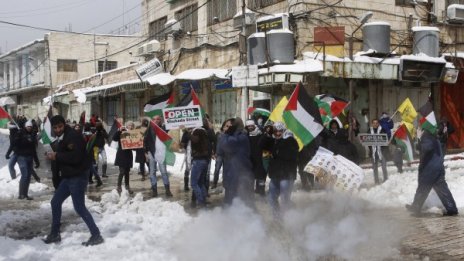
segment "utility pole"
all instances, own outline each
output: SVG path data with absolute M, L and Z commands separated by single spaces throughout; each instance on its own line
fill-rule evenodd
M 242 0 L 242 24 L 241 37 L 243 40 L 243 44 L 244 52 L 240 52 L 241 64 L 241 65 L 246 66 L 247 66 L 248 69 L 247 60 L 247 49 L 246 28 L 246 4 L 245 0 Z M 246 84 L 246 86 L 242 88 L 242 96 L 241 117 L 245 122 L 248 118 L 247 111 L 249 100 L 249 94 L 248 87 Z

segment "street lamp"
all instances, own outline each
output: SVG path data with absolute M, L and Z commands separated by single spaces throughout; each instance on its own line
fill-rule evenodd
M 353 142 L 353 124 L 352 120 L 353 112 L 353 107 L 354 87 L 355 81 L 351 78 L 349 82 L 349 98 L 351 105 L 350 111 L 348 116 L 349 120 L 349 140 Z M 349 40 L 349 57 L 352 62 L 353 62 L 353 41 L 354 35 L 369 19 L 373 16 L 373 12 L 369 11 L 365 13 L 364 13 L 362 17 L 360 19 L 360 24 L 351 34 Z

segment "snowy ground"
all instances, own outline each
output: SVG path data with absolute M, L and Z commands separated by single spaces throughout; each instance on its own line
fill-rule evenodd
M 103 195 L 100 202 L 87 200 L 87 205 L 102 233 L 106 243 L 92 247 L 83 247 L 80 243 L 90 237 L 86 226 L 74 213 L 71 200 L 65 202 L 63 208 L 63 223 L 69 219 L 76 220 L 63 228 L 61 244 L 45 245 L 41 239 L 44 235 L 30 239 L 16 240 L 6 237 L 0 238 L 0 260 L 108 260 L 112 259 L 127 260 L 315 260 L 319 257 L 334 256 L 351 260 L 378 260 L 399 257 L 399 244 L 406 226 L 388 214 L 393 211 L 403 211 L 404 205 L 412 200 L 417 183 L 417 165 L 412 165 L 402 174 L 397 173 L 395 167 L 389 167 L 390 179 L 379 186 L 373 186 L 372 170 L 366 170 L 363 189 L 351 195 L 342 195 L 323 191 L 307 193 L 297 190 L 293 195 L 295 206 L 279 222 L 271 218 L 269 208 L 264 200 L 258 199 L 254 210 L 236 201 L 232 207 L 203 210 L 194 215 L 188 214 L 178 202 L 169 202 L 160 198 L 143 200 L 141 193 L 129 198 L 125 192 L 120 197 L 114 190 Z M 50 195 L 43 201 L 33 200 L 38 207 L 25 210 L 4 210 L 0 212 L 0 231 L 11 229 L 15 223 L 30 222 L 39 226 L 43 225 L 43 217 L 51 216 L 50 204 L 51 191 L 45 184 L 31 183 L 30 196 Z M 447 160 L 447 181 L 460 209 L 464 206 L 464 160 Z M 16 200 L 19 179 L 10 180 L 6 161 L 0 160 L 0 200 Z M 426 203 L 429 212 L 440 213 L 441 204 L 433 192 Z M 167 167 L 170 173 L 182 177 L 182 155 L 178 153 L 175 167 Z M 6 151 L 8 145 L 4 135 L 0 135 L 0 151 Z M 107 147 L 109 162 L 114 162 L 115 150 Z

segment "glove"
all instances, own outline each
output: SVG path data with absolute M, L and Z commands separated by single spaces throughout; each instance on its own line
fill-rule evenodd
M 40 164 L 38 163 L 36 164 L 35 164 L 34 168 L 39 168 L 40 166 Z
M 10 159 L 10 155 L 5 155 L 5 157 L 8 161 Z

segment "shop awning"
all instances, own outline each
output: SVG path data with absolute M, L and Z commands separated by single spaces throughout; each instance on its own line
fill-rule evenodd
M 55 98 L 60 97 L 66 95 L 70 94 L 69 93 L 69 91 L 62 91 L 64 92 L 59 92 L 54 94 L 50 96 L 48 96 L 42 99 L 44 105 L 45 104 L 50 104 L 50 102 L 53 96 L 53 98 Z
M 46 90 L 50 88 L 42 84 L 39 85 L 30 86 L 26 87 L 22 87 L 4 92 L 1 93 L 1 95 L 7 95 L 23 93 L 34 91 Z
M 15 105 L 16 103 L 11 97 L 7 96 L 3 97 L 1 97 L 0 100 L 0 106 L 11 105 Z
M 161 73 L 149 77 L 145 80 L 151 85 L 159 85 L 164 86 L 169 84 L 175 81 L 176 79 L 177 78 L 169 73 Z
M 184 71 L 174 77 L 178 80 L 196 80 L 215 79 L 225 79 L 229 78 L 228 73 L 229 75 L 229 70 L 227 69 L 191 69 Z

